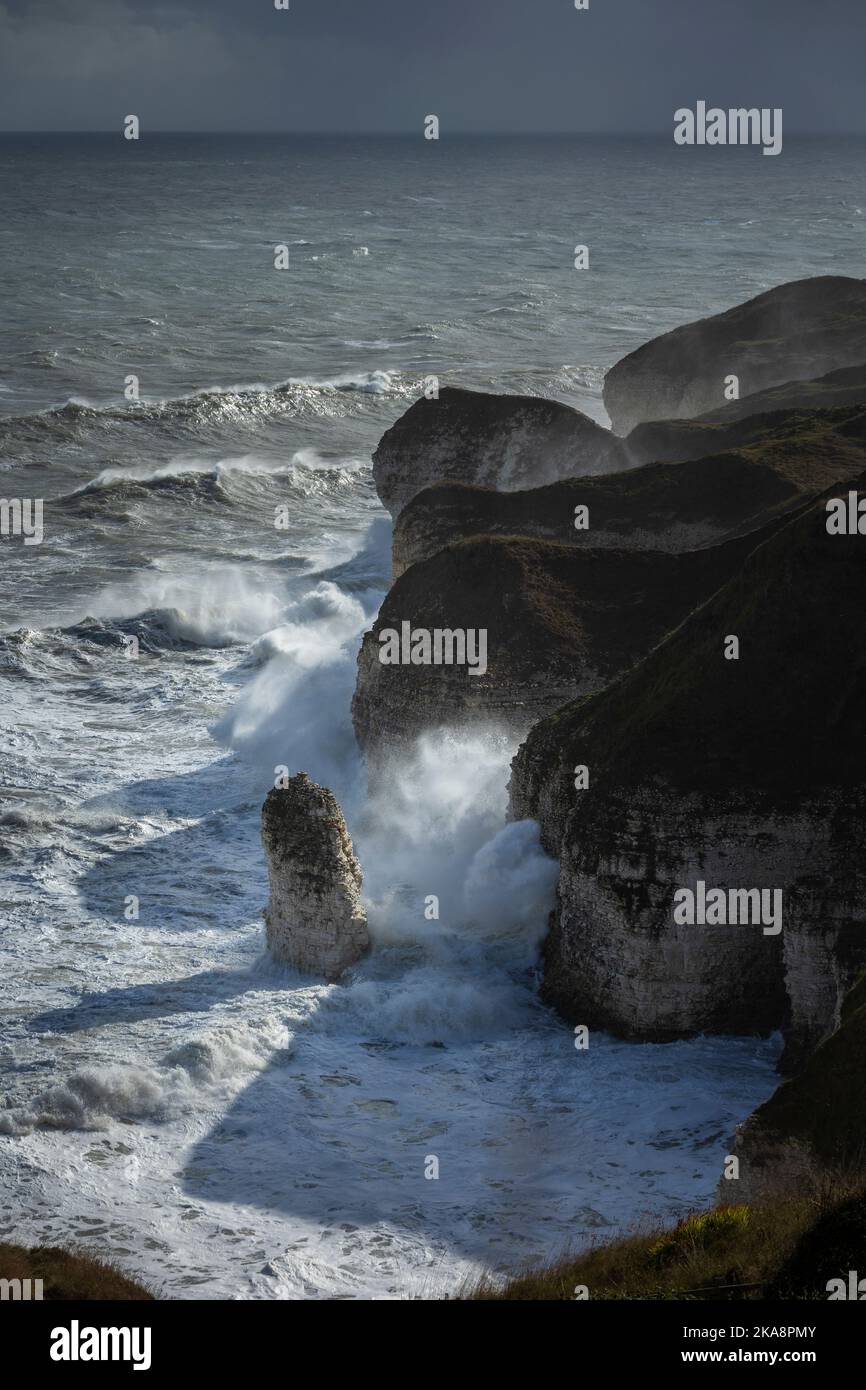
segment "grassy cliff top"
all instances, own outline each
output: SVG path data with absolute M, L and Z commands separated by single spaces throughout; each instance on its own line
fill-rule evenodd
M 126 1275 L 112 1263 L 87 1254 L 54 1247 L 28 1247 L 2 1242 L 0 1246 L 0 1279 L 43 1280 L 43 1300 L 154 1301 L 155 1295 L 142 1284 Z
M 766 1301 L 781 1299 L 827 1299 L 827 1280 L 846 1275 L 849 1269 L 861 1269 L 866 1220 L 866 1198 L 860 1190 L 839 1185 L 820 1194 L 781 1199 L 757 1207 L 723 1206 L 685 1216 L 675 1227 L 654 1229 L 588 1249 L 546 1265 L 517 1272 L 504 1285 L 490 1278 L 462 1291 L 463 1298 L 484 1301 L 575 1301 L 578 1288 L 587 1289 L 591 1300 Z
M 798 789 L 862 783 L 866 778 L 866 536 L 829 536 L 826 529 L 826 497 L 866 491 L 865 472 L 829 492 L 752 552 L 738 573 L 633 670 L 604 691 L 565 707 L 533 729 L 519 757 L 536 763 L 589 764 L 596 788 L 658 780 L 686 790 Z M 723 648 L 729 635 L 740 638 L 740 659 L 726 661 Z
M 398 627 L 407 620 L 416 628 L 487 628 L 491 663 L 506 663 L 514 669 L 539 674 L 550 660 L 568 661 L 575 652 L 584 650 L 600 672 L 613 674 L 634 662 L 691 608 L 717 589 L 738 566 L 755 542 L 751 539 L 730 541 L 716 547 L 681 553 L 581 548 L 524 536 L 476 536 L 453 544 L 407 570 L 392 587 L 382 605 L 373 631 Z

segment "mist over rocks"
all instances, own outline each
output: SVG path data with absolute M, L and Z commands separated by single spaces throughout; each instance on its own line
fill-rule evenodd
M 544 848 L 561 859 L 558 904 L 545 950 L 545 995 L 568 1017 L 637 1038 L 669 1038 L 699 1031 L 767 1033 L 781 1027 L 786 1037 L 785 1066 L 796 1067 L 838 1021 L 841 997 L 866 964 L 866 914 L 861 850 L 866 828 L 866 615 L 863 604 L 866 553 L 856 537 L 828 535 L 825 504 L 831 490 L 752 552 L 738 573 L 629 674 L 596 696 L 573 703 L 534 728 L 513 762 L 511 814 L 540 821 Z M 752 928 L 677 926 L 673 916 L 673 893 L 700 880 L 722 888 L 783 889 L 785 924 L 778 939 Z M 741 659 L 726 662 L 722 651 L 727 634 L 739 635 Z M 589 789 L 575 790 L 574 768 L 589 768 Z
M 543 849 L 560 863 L 558 896 L 544 948 L 543 997 L 568 1019 L 635 1040 L 670 1040 L 704 1033 L 785 1037 L 784 1070 L 794 1072 L 838 1025 L 843 996 L 866 965 L 865 881 L 857 860 L 866 825 L 863 555 L 855 538 L 827 534 L 825 500 L 866 484 L 866 281 L 823 276 L 789 285 L 648 344 L 609 373 L 605 398 L 620 438 L 551 403 L 445 390 L 438 401 L 419 401 L 384 438 L 376 456 L 376 486 L 394 516 L 393 585 L 361 647 L 352 713 L 356 737 L 373 770 L 426 730 L 488 724 L 525 739 L 513 764 L 510 792 L 513 821 L 539 823 Z M 403 624 L 415 631 L 486 631 L 486 670 L 471 680 L 466 665 L 382 664 L 379 639 Z M 751 922 L 687 922 L 674 919 L 676 894 L 702 881 L 725 894 L 765 893 L 784 902 L 783 930 L 769 934 Z M 741 398 L 722 405 L 724 377 L 739 375 Z M 739 637 L 740 660 L 724 659 L 727 635 Z M 588 787 L 576 787 L 577 769 L 588 769 Z
M 570 479 L 523 492 L 504 493 L 460 484 L 439 484 L 416 495 L 398 517 L 393 534 L 393 570 L 395 578 L 447 546 L 476 535 L 524 535 L 575 547 L 665 551 L 671 554 L 719 543 L 767 525 L 803 502 L 804 489 L 771 466 L 757 462 L 747 453 L 730 453 L 684 463 L 647 465 L 610 475 Z M 576 526 L 577 508 L 588 510 L 588 526 Z
M 823 409 L 800 407 L 732 417 L 710 415 L 691 420 L 668 420 L 646 423 L 636 427 L 622 443 L 630 468 L 661 462 L 681 462 L 737 452 L 757 463 L 763 463 L 805 489 L 818 490 L 849 471 L 858 472 L 862 462 L 862 447 L 866 437 L 866 401 Z M 866 398 L 866 372 L 864 372 L 864 394 Z
M 698 417 L 701 422 L 727 424 L 756 415 L 791 411 L 836 410 L 866 404 L 866 362 L 860 361 L 854 365 L 837 369 L 811 379 L 792 380 L 726 403 L 718 409 L 707 412 Z
M 374 480 L 379 497 L 394 519 L 415 494 L 434 483 L 446 481 L 476 484 L 508 491 L 539 485 L 578 474 L 605 472 L 619 467 L 618 441 L 608 431 L 574 408 L 547 398 L 492 394 L 444 386 L 436 399 L 420 398 L 383 436 L 373 458 Z
M 783 284 L 722 313 L 688 323 L 646 343 L 613 366 L 604 380 L 604 402 L 614 430 L 623 436 L 641 422 L 695 416 L 725 407 L 725 380 L 734 374 L 739 380 L 740 411 L 749 397 L 784 383 L 808 381 L 837 370 L 866 362 L 866 281 L 845 276 L 819 276 Z
M 406 571 L 393 585 L 360 649 L 352 716 L 357 740 L 368 757 L 378 761 L 426 730 L 458 724 L 494 724 L 522 738 L 533 724 L 574 697 L 598 690 L 633 665 L 735 572 L 757 540 L 750 536 L 715 547 L 681 553 L 573 547 L 520 536 L 476 536 L 452 545 Z M 466 665 L 382 664 L 380 638 L 407 621 L 417 630 L 487 631 L 485 674 L 470 673 Z
M 298 773 L 282 788 L 270 790 L 262 810 L 262 839 L 268 870 L 270 897 L 265 913 L 267 944 L 273 959 L 301 971 L 335 980 L 365 955 L 370 945 L 365 913 L 361 903 L 362 874 L 339 805 L 329 790 L 315 784 L 305 773 Z
M 846 380 L 844 386 L 813 384 L 821 407 L 774 408 L 768 392 L 765 413 L 743 416 L 736 409 L 688 421 L 669 420 L 640 425 L 622 442 L 618 471 L 566 478 L 541 486 L 509 491 L 468 483 L 438 482 L 414 495 L 395 519 L 393 537 L 393 578 L 453 542 L 479 534 L 526 535 L 574 545 L 679 551 L 718 542 L 754 529 L 789 513 L 836 480 L 861 471 L 866 443 L 866 366 L 832 375 Z M 575 507 L 589 507 L 589 527 L 575 527 Z M 779 389 L 783 399 L 791 383 Z

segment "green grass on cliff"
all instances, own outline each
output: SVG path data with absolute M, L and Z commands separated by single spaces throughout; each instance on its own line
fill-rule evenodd
M 0 1246 L 0 1280 L 43 1280 L 43 1301 L 153 1301 L 156 1295 L 142 1284 L 126 1275 L 112 1262 L 95 1258 L 88 1254 L 55 1247 L 28 1247 L 2 1242 Z
M 834 1190 L 754 1207 L 724 1206 L 687 1216 L 673 1228 L 655 1230 L 607 1244 L 516 1275 L 503 1286 L 491 1279 L 483 1279 L 474 1287 L 463 1289 L 462 1298 L 474 1301 L 575 1301 L 581 1288 L 588 1290 L 590 1300 L 718 1300 L 827 1299 L 827 1280 L 847 1276 L 849 1268 L 866 1271 L 866 1196 L 863 1191 L 838 1184 Z
M 533 729 L 520 755 L 541 765 L 592 765 L 596 786 L 634 785 L 656 779 L 684 790 L 735 792 L 760 789 L 796 793 L 825 786 L 848 787 L 866 782 L 866 610 L 863 599 L 866 570 L 866 544 L 860 536 L 827 536 L 825 496 L 866 491 L 866 472 L 836 487 L 756 549 L 735 576 L 631 672 L 600 693 L 568 705 Z M 726 661 L 723 648 L 728 634 L 740 639 L 740 660 Z

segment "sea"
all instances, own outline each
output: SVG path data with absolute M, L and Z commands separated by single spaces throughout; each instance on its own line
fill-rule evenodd
M 0 1240 L 70 1245 L 103 1256 L 171 1299 L 414 1299 L 454 1297 L 477 1281 L 684 1215 L 711 1202 L 735 1128 L 775 1087 L 779 1040 L 725 1037 L 638 1046 L 593 1032 L 588 1049 L 538 998 L 539 954 L 557 878 L 532 822 L 506 822 L 511 740 L 496 728 L 432 730 L 406 752 L 385 789 L 370 794 L 349 718 L 357 651 L 390 582 L 390 522 L 372 487 L 371 452 L 434 375 L 444 384 L 557 398 L 606 423 L 601 393 L 605 370 L 650 337 L 800 276 L 864 273 L 864 141 L 787 138 L 780 159 L 750 148 L 691 149 L 631 138 L 176 136 L 0 136 L 0 497 L 43 502 L 42 542 L 0 538 Z M 272 964 L 263 942 L 267 879 L 259 832 L 261 805 L 279 767 L 305 772 L 339 796 L 363 867 L 373 952 L 345 981 L 330 985 Z M 589 269 L 575 269 L 576 246 L 589 247 Z

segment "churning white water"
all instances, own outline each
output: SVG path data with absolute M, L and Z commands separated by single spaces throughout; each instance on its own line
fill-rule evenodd
M 689 162 L 689 152 L 624 141 L 464 141 L 434 168 L 410 143 L 166 139 L 142 161 L 82 138 L 40 151 L 4 145 L 4 372 L 0 395 L 0 492 L 45 499 L 45 543 L 0 545 L 0 1076 L 0 1237 L 77 1244 L 108 1255 L 170 1297 L 397 1298 L 454 1291 L 472 1271 L 509 1267 L 710 1201 L 734 1127 L 774 1088 L 774 1045 L 727 1038 L 635 1047 L 596 1034 L 580 1053 L 567 1026 L 538 1003 L 536 970 L 556 878 L 533 825 L 504 822 L 511 747 L 499 731 L 438 731 L 418 741 L 384 792 L 370 800 L 349 719 L 357 648 L 388 584 L 390 531 L 371 485 L 370 452 L 433 372 L 451 384 L 558 397 L 600 418 L 604 370 L 650 336 L 800 275 L 861 272 L 863 218 L 844 193 L 856 182 L 860 150 L 793 140 L 784 161 Z M 266 878 L 259 837 L 260 805 L 278 766 L 307 771 L 341 800 L 363 865 L 374 952 L 344 984 L 328 985 L 275 968 L 262 954 Z M 604 267 L 591 277 L 572 273 L 575 232 L 590 211 Z M 292 249 L 291 282 L 271 271 L 276 228 Z M 125 371 L 141 373 L 142 402 L 123 400 Z
M 1 1113 L 3 1230 L 25 1241 L 74 1241 L 112 1255 L 172 1297 L 402 1297 L 454 1291 L 469 1272 L 516 1264 L 709 1199 L 732 1127 L 772 1088 L 770 1048 L 733 1039 L 638 1047 L 595 1036 L 587 1053 L 576 1052 L 569 1029 L 536 1002 L 537 951 L 553 896 L 556 866 L 541 852 L 534 823 L 504 824 L 510 745 L 499 732 L 441 732 L 421 738 L 386 791 L 370 801 L 348 718 L 358 642 L 376 607 L 387 562 L 388 527 L 378 521 L 339 582 L 322 572 L 276 581 L 252 570 L 141 576 L 93 596 L 93 624 L 5 639 L 7 661 L 18 661 L 12 796 L 1 827 L 9 850 L 3 968 L 10 989 L 3 1022 L 7 1108 Z M 363 867 L 374 952 L 345 984 L 329 986 L 282 971 L 264 959 L 260 910 L 267 894 L 257 827 L 260 805 L 277 765 L 306 770 L 341 796 Z M 132 664 L 116 644 L 117 631 L 139 633 L 142 655 Z M 428 920 L 424 904 L 436 895 L 440 918 Z

